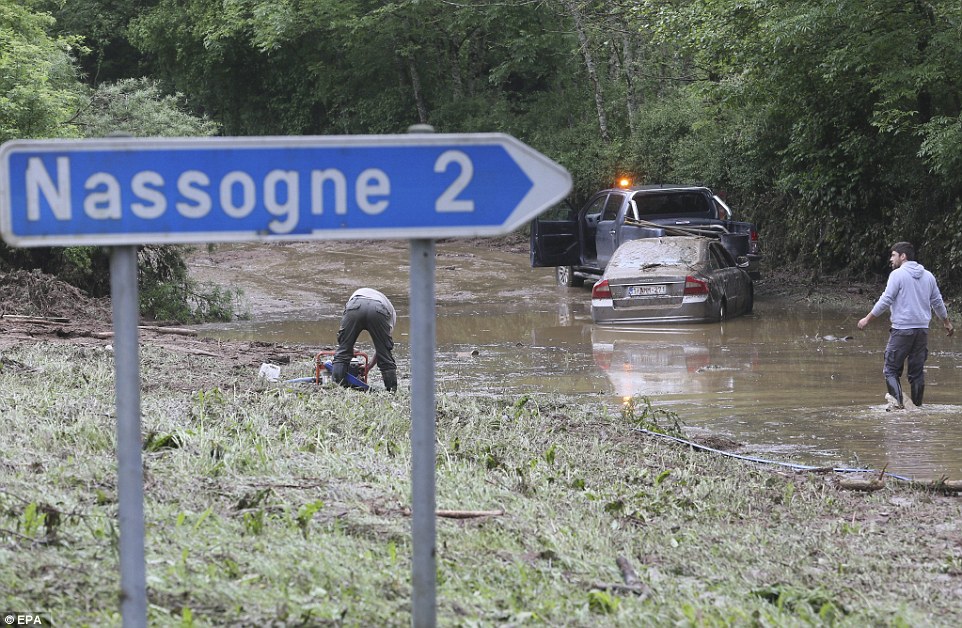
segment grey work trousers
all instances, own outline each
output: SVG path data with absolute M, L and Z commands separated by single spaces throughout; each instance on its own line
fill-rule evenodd
M 338 347 L 332 362 L 335 375 L 342 375 L 347 372 L 348 366 L 354 356 L 354 349 L 357 339 L 362 331 L 368 331 L 374 344 L 376 355 L 376 363 L 386 384 L 391 380 L 396 388 L 396 364 L 393 354 L 394 342 L 391 333 L 391 315 L 387 308 L 378 301 L 361 297 L 354 297 L 349 300 L 344 311 L 338 335 Z
M 890 337 L 884 353 L 883 375 L 887 378 L 894 377 L 896 380 L 901 377 L 906 360 L 908 367 L 907 375 L 910 385 L 917 386 L 924 383 L 924 365 L 928 355 L 927 344 L 928 330 L 923 328 L 917 329 L 890 329 Z

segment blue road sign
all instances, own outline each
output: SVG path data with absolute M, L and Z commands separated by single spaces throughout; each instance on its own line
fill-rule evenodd
M 572 179 L 565 169 L 513 137 L 502 134 L 407 134 L 379 136 L 255 137 L 235 138 L 116 138 L 92 140 L 27 140 L 6 142 L 0 149 L 0 231 L 11 246 L 137 245 L 141 244 L 324 239 L 427 239 L 506 235 L 569 194 Z

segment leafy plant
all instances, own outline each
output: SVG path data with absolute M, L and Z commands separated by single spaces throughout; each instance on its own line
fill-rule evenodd
M 622 405 L 621 412 L 623 419 L 636 426 L 650 431 L 681 437 L 683 433 L 677 414 L 661 407 L 655 408 L 649 396 L 637 396 L 625 399 Z
M 43 526 L 45 522 L 45 514 L 39 508 L 37 502 L 31 502 L 25 508 L 21 516 L 20 525 L 20 529 L 24 536 L 31 537 L 36 537 Z
M 591 612 L 605 615 L 614 614 L 617 610 L 620 604 L 620 600 L 606 591 L 593 590 L 588 593 L 588 605 Z
M 316 513 L 320 511 L 324 508 L 324 502 L 321 500 L 317 500 L 302 506 L 298 511 L 296 518 L 297 525 L 305 539 L 307 539 L 310 523 Z

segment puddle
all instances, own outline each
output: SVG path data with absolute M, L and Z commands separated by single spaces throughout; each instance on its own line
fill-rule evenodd
M 883 321 L 861 333 L 854 325 L 861 314 L 829 309 L 799 309 L 799 305 L 758 294 L 754 315 L 716 324 L 643 327 L 628 329 L 602 327 L 591 324 L 588 289 L 557 289 L 550 269 L 530 269 L 526 256 L 486 250 L 455 243 L 437 244 L 437 389 L 443 393 L 524 395 L 557 394 L 608 404 L 615 413 L 624 399 L 644 395 L 677 414 L 685 426 L 730 437 L 775 460 L 791 451 L 793 461 L 822 466 L 887 467 L 890 472 L 921 478 L 962 478 L 962 430 L 957 429 L 962 410 L 962 362 L 953 342 L 933 328 L 927 367 L 926 405 L 922 408 L 887 413 L 881 369 L 887 329 Z M 244 288 L 259 307 L 252 322 L 205 326 L 201 332 L 219 338 L 298 343 L 326 347 L 335 342 L 341 307 L 356 286 L 378 287 L 393 299 L 399 315 L 395 336 L 403 387 L 409 369 L 408 354 L 407 245 L 403 242 L 359 244 L 238 245 L 195 257 L 190 268 L 204 278 Z M 372 350 L 363 333 L 358 348 Z

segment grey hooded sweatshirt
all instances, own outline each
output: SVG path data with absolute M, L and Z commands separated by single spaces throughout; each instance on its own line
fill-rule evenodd
M 910 329 L 929 328 L 933 308 L 940 318 L 944 320 L 948 317 L 947 311 L 934 276 L 916 261 L 907 261 L 890 273 L 885 290 L 871 311 L 873 317 L 878 317 L 888 309 L 891 308 L 891 328 L 896 329 Z

